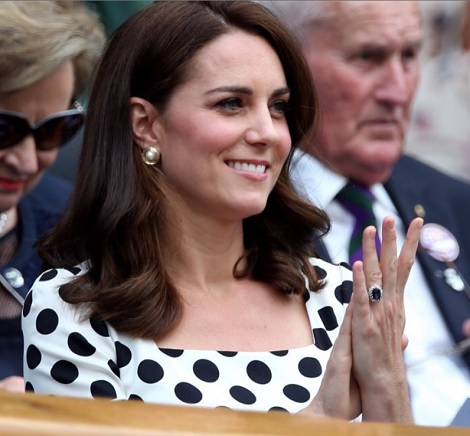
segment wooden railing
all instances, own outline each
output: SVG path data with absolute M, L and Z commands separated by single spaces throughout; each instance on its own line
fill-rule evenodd
M 213 410 L 188 407 L 167 406 L 144 404 L 136 401 L 118 402 L 42 396 L 33 394 L 20 394 L 0 393 L 0 435 L 107 435 L 111 436 L 130 435 L 274 435 L 369 436 L 376 435 L 399 436 L 469 436 L 470 430 L 462 428 L 444 428 L 378 423 L 353 423 L 327 418 L 315 418 L 278 412 L 263 413 L 245 412 L 238 412 L 222 409 Z

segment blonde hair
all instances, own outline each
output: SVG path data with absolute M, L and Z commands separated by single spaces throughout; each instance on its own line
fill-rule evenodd
M 104 28 L 96 14 L 91 11 L 80 1 L 0 1 L 0 93 L 14 92 L 25 88 L 42 79 L 68 60 L 73 61 L 75 77 L 75 98 L 84 93 L 90 84 L 94 69 L 102 50 L 105 40 Z

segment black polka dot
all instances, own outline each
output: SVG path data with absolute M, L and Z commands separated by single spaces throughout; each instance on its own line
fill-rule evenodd
M 306 303 L 310 300 L 311 296 L 310 295 L 310 291 L 307 289 L 305 289 L 303 293 L 304 303 Z
M 325 279 L 327 276 L 327 272 L 322 268 L 318 266 L 314 266 L 315 271 L 318 279 L 321 280 Z
M 278 351 L 273 351 L 271 352 L 272 354 L 280 357 L 285 356 L 288 354 L 288 350 L 276 350 Z
M 90 318 L 90 324 L 93 330 L 98 334 L 103 337 L 109 337 L 109 333 L 108 328 L 105 322 L 100 318 L 96 316 L 94 316 Z
M 233 357 L 237 355 L 239 353 L 232 351 L 218 351 L 218 353 L 226 357 Z
M 132 400 L 141 401 L 143 402 L 143 399 L 139 396 L 135 394 L 131 394 L 128 399 L 128 400 Z
M 297 403 L 304 403 L 310 400 L 310 394 L 308 390 L 301 386 L 295 384 L 291 384 L 284 387 L 283 391 L 286 397 L 293 401 Z
M 93 355 L 97 349 L 91 344 L 90 344 L 86 338 L 78 332 L 74 332 L 69 335 L 68 340 L 68 347 L 74 354 L 85 357 Z
M 50 372 L 53 379 L 62 384 L 69 384 L 73 382 L 78 377 L 79 373 L 78 368 L 72 363 L 64 360 L 60 360 L 53 365 Z
M 270 382 L 272 378 L 272 373 L 268 366 L 263 362 L 256 360 L 250 362 L 247 366 L 247 374 L 252 381 L 259 384 L 266 384 Z
M 54 310 L 50 309 L 43 309 L 38 315 L 36 321 L 36 327 L 37 331 L 41 334 L 46 335 L 53 333 L 57 328 L 59 319 L 57 314 Z
M 332 344 L 330 338 L 329 338 L 327 333 L 324 329 L 320 328 L 315 328 L 314 330 L 313 328 L 313 333 L 316 347 L 322 350 L 327 350 L 332 347 Z
M 299 363 L 298 368 L 300 373 L 305 377 L 312 378 L 319 377 L 322 373 L 322 368 L 320 362 L 315 358 L 307 357 L 302 359 Z
M 29 381 L 25 383 L 25 391 L 27 392 L 34 393 L 34 388 L 32 384 Z
M 108 363 L 108 366 L 114 374 L 118 377 L 120 377 L 120 370 L 118 366 L 115 362 L 110 359 L 107 363 Z
M 113 398 L 117 397 L 116 391 L 112 384 L 107 381 L 103 380 L 99 380 L 93 382 L 90 387 L 90 391 L 94 399 L 95 398 L 102 397 Z
M 119 368 L 122 368 L 128 365 L 131 360 L 132 356 L 131 350 L 125 345 L 120 342 L 121 341 L 116 341 L 115 343 L 117 360 L 117 364 Z
M 173 358 L 179 357 L 183 354 L 184 350 L 176 349 L 174 349 L 160 348 L 160 351 L 170 357 L 175 357 Z
M 219 377 L 219 371 L 216 365 L 212 362 L 208 360 L 204 359 L 200 359 L 194 363 L 193 367 L 193 371 L 196 376 L 201 380 L 207 382 L 215 382 Z
M 40 276 L 39 281 L 41 281 L 42 282 L 51 280 L 57 276 L 58 272 L 56 269 L 52 269 L 45 272 Z
M 190 404 L 195 404 L 199 403 L 202 399 L 202 393 L 194 386 L 188 383 L 183 382 L 175 385 L 175 393 L 176 397 L 185 403 Z
M 340 265 L 351 271 L 352 271 L 352 268 L 350 264 L 346 262 L 340 262 Z
M 40 364 L 42 357 L 40 350 L 35 346 L 33 345 L 29 345 L 26 352 L 26 361 L 28 368 L 32 370 L 34 369 Z
M 30 312 L 33 300 L 33 292 L 31 291 L 29 291 L 25 299 L 23 307 L 23 317 L 27 317 Z
M 277 412 L 275 411 L 284 412 L 289 412 L 286 409 L 279 406 L 276 406 L 272 407 L 267 411 L 272 412 Z
M 79 274 L 81 270 L 79 267 L 65 267 L 65 269 L 75 275 Z
M 143 382 L 151 384 L 159 381 L 163 378 L 164 372 L 162 367 L 156 362 L 148 359 L 141 362 L 138 367 L 138 376 Z
M 318 313 L 326 329 L 326 330 L 331 331 L 338 327 L 338 322 L 336 316 L 332 307 L 330 306 L 326 306 L 324 307 L 318 311 Z
M 230 393 L 233 398 L 240 403 L 250 405 L 255 403 L 256 401 L 256 397 L 252 392 L 245 388 L 240 386 L 235 386 L 230 389 Z
M 335 289 L 335 296 L 338 301 L 343 304 L 344 303 L 349 303 L 351 299 L 353 287 L 353 285 L 352 281 L 348 280 L 346 280 L 339 286 Z

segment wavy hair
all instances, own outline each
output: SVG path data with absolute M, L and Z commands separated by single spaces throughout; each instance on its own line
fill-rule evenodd
M 70 268 L 86 260 L 90 266 L 87 272 L 62 286 L 61 295 L 70 303 L 87 303 L 91 314 L 100 316 L 118 330 L 138 337 L 157 338 L 172 329 L 178 322 L 182 313 L 181 302 L 168 270 L 167 259 L 173 252 L 165 232 L 176 223 L 166 212 L 174 196 L 163 174 L 142 162 L 139 148 L 133 141 L 130 114 L 130 96 L 137 96 L 146 99 L 162 112 L 177 86 L 190 78 L 192 60 L 199 50 L 218 37 L 236 29 L 260 36 L 269 42 L 280 58 L 291 94 L 290 101 L 293 109 L 286 115 L 294 149 L 308 130 L 312 128 L 317 110 L 317 100 L 309 69 L 294 38 L 271 12 L 254 1 L 180 1 L 175 2 L 156 2 L 130 18 L 113 34 L 103 56 L 91 94 L 78 175 L 80 182 L 75 189 L 70 208 L 51 234 L 41 240 L 39 248 L 50 266 Z M 262 213 L 244 220 L 244 235 L 246 268 L 240 272 L 234 264 L 234 276 L 251 278 L 271 284 L 284 293 L 300 293 L 304 291 L 306 277 L 314 290 L 323 286 L 308 259 L 314 255 L 311 235 L 321 235 L 329 229 L 329 222 L 324 212 L 303 200 L 293 189 L 289 176 L 290 154 Z

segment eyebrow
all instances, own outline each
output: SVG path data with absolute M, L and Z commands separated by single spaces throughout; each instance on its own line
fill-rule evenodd
M 212 94 L 222 92 L 227 92 L 240 94 L 253 95 L 253 91 L 251 88 L 238 86 L 222 86 L 210 90 L 205 94 Z M 273 98 L 281 95 L 290 94 L 290 88 L 284 87 L 275 90 L 272 94 Z
M 387 44 L 375 43 L 365 43 L 357 45 L 360 50 L 372 51 L 376 51 L 393 52 L 394 50 L 390 48 Z M 415 50 L 420 50 L 423 44 L 422 38 L 418 40 L 412 41 L 405 44 L 401 49 L 407 49 L 411 48 Z

